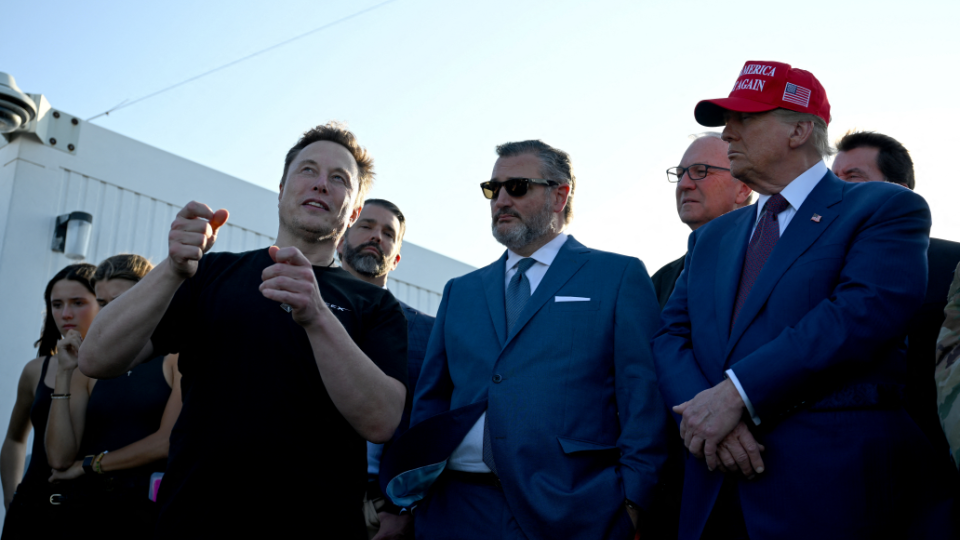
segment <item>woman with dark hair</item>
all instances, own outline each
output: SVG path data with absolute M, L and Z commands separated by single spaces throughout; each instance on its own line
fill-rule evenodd
M 69 331 L 60 343 L 61 359 L 56 375 L 55 392 L 69 393 L 72 399 L 52 404 L 46 430 L 46 449 L 50 465 L 54 468 L 50 481 L 76 481 L 83 496 L 76 510 L 84 515 L 70 529 L 75 534 L 103 539 L 151 537 L 158 510 L 148 496 L 150 479 L 153 473 L 165 471 L 170 434 L 181 410 L 180 378 L 176 354 L 157 358 L 139 365 L 120 377 L 104 380 L 90 379 L 77 370 L 77 353 L 83 336 Z M 108 258 L 99 265 L 93 278 L 97 300 L 102 308 L 131 288 L 152 269 L 152 265 L 140 255 L 124 254 Z M 102 515 L 104 519 L 89 519 L 89 515 Z
M 40 339 L 34 344 L 38 349 L 38 358 L 30 361 L 24 368 L 19 381 L 17 395 L 6 438 L 0 451 L 0 473 L 7 512 L 3 530 L 3 539 L 34 538 L 55 532 L 52 528 L 62 522 L 64 490 L 47 482 L 50 472 L 44 445 L 44 435 L 51 401 L 63 402 L 69 397 L 55 393 L 53 388 L 60 361 L 57 345 L 62 336 L 71 331 L 83 337 L 99 310 L 92 282 L 95 267 L 90 264 L 74 264 L 63 269 L 50 280 L 44 292 L 46 310 L 44 326 Z M 27 441 L 31 426 L 35 429 L 30 465 L 24 475 L 24 469 Z

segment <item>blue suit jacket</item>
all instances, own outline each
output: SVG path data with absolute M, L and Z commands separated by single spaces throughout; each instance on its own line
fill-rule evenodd
M 732 367 L 762 423 L 752 431 L 765 448 L 766 472 L 753 481 L 739 481 L 738 490 L 750 538 L 820 538 L 919 537 L 922 531 L 905 532 L 905 518 L 949 506 L 949 496 L 930 477 L 945 471 L 932 472 L 932 448 L 903 410 L 898 398 L 905 377 L 904 339 L 907 323 L 923 302 L 927 277 L 926 253 L 930 223 L 928 206 L 920 196 L 897 185 L 882 183 L 847 184 L 828 172 L 806 199 L 773 250 L 732 327 L 731 320 L 746 249 L 756 214 L 756 205 L 719 217 L 690 235 L 685 268 L 662 315 L 662 324 L 653 345 L 660 387 L 668 406 L 679 404 L 724 381 L 724 370 Z M 680 538 L 699 538 L 722 483 L 722 472 L 709 473 L 703 461 L 688 455 L 686 463 Z M 940 527 L 944 523 L 931 517 L 918 526 Z
M 525 535 L 531 538 L 583 538 L 593 540 L 630 534 L 630 522 L 624 510 L 624 498 L 649 508 L 665 453 L 664 427 L 669 418 L 657 389 L 649 344 L 657 325 L 659 307 L 647 271 L 638 259 L 588 249 L 571 237 L 565 243 L 525 307 L 511 333 L 507 333 L 504 304 L 506 255 L 487 267 L 450 281 L 446 286 L 416 391 L 411 433 L 420 421 L 485 400 L 495 459 L 507 503 Z M 589 301 L 555 302 L 555 296 L 584 297 Z

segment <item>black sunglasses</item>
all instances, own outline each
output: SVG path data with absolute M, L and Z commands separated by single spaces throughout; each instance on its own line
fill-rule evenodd
M 510 178 L 504 182 L 494 181 L 487 181 L 480 184 L 485 197 L 490 200 L 497 198 L 501 187 L 505 187 L 507 194 L 513 197 L 523 197 L 527 192 L 530 184 L 550 186 L 559 186 L 559 182 L 551 180 L 530 178 Z

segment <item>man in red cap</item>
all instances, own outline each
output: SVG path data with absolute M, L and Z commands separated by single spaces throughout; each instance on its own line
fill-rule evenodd
M 757 204 L 723 215 L 690 234 L 685 270 L 663 312 L 661 328 L 653 343 L 661 393 L 675 414 L 687 449 L 680 538 L 947 538 L 955 534 L 950 517 L 956 479 L 902 407 L 906 325 L 924 299 L 930 214 L 924 199 L 912 192 L 886 183 L 852 184 L 841 181 L 829 171 L 822 159 L 832 153 L 826 136 L 831 110 L 823 85 L 810 73 L 779 62 L 747 61 L 728 98 L 700 101 L 694 117 L 704 126 L 723 126 L 732 175 L 760 194 Z

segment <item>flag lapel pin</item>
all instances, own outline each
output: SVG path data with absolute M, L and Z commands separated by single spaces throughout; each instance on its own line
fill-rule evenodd
M 811 216 L 811 221 L 818 223 L 821 221 L 821 216 L 818 214 L 814 213 L 812 217 Z

